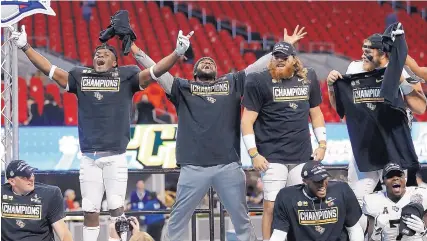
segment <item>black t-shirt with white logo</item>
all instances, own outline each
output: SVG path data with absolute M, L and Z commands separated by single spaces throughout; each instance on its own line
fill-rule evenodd
M 125 152 L 130 138 L 130 120 L 131 116 L 132 100 L 134 93 L 140 90 L 138 75 L 140 68 L 134 65 L 132 66 L 122 66 L 103 73 L 97 73 L 93 69 L 81 67 L 76 67 L 69 72 L 68 84 L 69 92 L 76 94 L 78 101 L 78 125 L 80 145 L 81 151 L 90 153 L 98 151 L 107 151 L 119 154 Z
M 188 164 L 192 165 L 205 166 L 231 163 L 240 161 L 240 106 L 244 83 L 244 71 L 233 74 L 228 74 L 223 76 L 212 82 L 191 81 L 179 78 L 175 78 L 169 98 L 176 107 L 178 116 L 178 123 L 176 147 L 176 157 L 178 165 Z
M 52 226 L 51 225 L 65 217 L 64 208 L 64 200 L 60 189 L 57 187 L 39 183 L 35 183 L 35 190 L 25 196 L 14 195 L 10 184 L 3 184 L 1 188 L 2 211 L 1 224 L 1 241 L 54 241 L 54 236 Z
M 346 117 L 346 121 L 348 132 L 352 147 L 354 157 L 358 165 L 358 169 L 363 172 L 379 170 L 383 168 L 388 162 L 396 162 L 406 169 L 418 165 L 418 159 L 413 144 L 406 114 L 406 109 L 403 97 L 399 91 L 398 105 L 394 106 L 385 103 L 381 93 L 383 82 L 384 69 L 374 70 L 374 71 L 357 74 L 347 75 L 344 79 L 336 81 L 334 85 L 337 111 L 341 118 Z
M 243 101 L 243 106 L 250 110 L 258 113 L 258 117 L 254 125 L 254 130 L 258 152 L 266 158 L 269 162 L 290 163 L 298 163 L 307 161 L 311 157 L 312 151 L 309 128 L 309 109 L 316 107 L 322 102 L 320 87 L 316 74 L 313 69 L 309 69 L 306 80 L 299 77 L 295 76 L 288 80 L 278 81 L 273 79 L 268 69 L 258 73 L 252 73 L 247 76 Z
M 352 227 L 357 223 L 362 213 L 356 196 L 347 183 L 339 182 L 329 181 L 326 197 L 322 200 L 310 198 L 304 190 L 305 184 L 302 184 L 281 189 L 276 198 L 274 207 L 272 228 L 281 231 L 287 232 L 287 240 L 292 241 L 348 241 L 348 235 L 345 227 Z

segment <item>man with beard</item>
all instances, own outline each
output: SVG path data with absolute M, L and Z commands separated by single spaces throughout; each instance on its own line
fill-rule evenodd
M 382 104 L 381 99 L 365 99 L 353 104 L 355 96 L 349 98 L 353 102 L 346 104 L 344 98 L 348 96 L 342 91 L 336 92 L 334 83 L 338 79 L 343 77 L 338 71 L 332 70 L 327 79 L 331 105 L 336 109 L 341 116 L 346 118 L 346 122 L 353 150 L 354 158 L 350 160 L 348 174 L 349 184 L 356 194 L 360 203 L 363 196 L 372 192 L 380 179 L 383 166 L 391 160 L 401 160 L 401 166 L 406 169 L 418 163 L 409 128 L 407 116 L 397 112 L 393 109 Z M 362 61 L 353 61 L 348 68 L 346 74 L 361 74 L 359 81 L 356 75 L 352 81 L 354 88 L 363 87 L 360 85 L 368 85 L 362 88 L 369 89 L 372 84 L 377 90 L 382 84 L 381 77 L 384 73 L 384 69 L 376 71 L 375 69 L 386 67 L 389 62 L 388 54 L 383 51 L 381 34 L 373 34 L 363 42 L 362 54 Z M 406 105 L 412 112 L 422 114 L 426 107 L 426 101 L 421 89 L 420 83 L 410 84 L 405 80 L 410 76 L 403 70 L 400 87 Z M 366 73 L 372 73 L 372 78 L 376 78 L 370 85 L 365 77 Z M 354 94 L 360 93 L 355 88 Z M 386 138 L 391 138 L 389 142 Z
M 316 161 L 308 161 L 303 167 L 300 174 L 305 183 L 281 189 L 277 196 L 274 207 L 274 218 L 272 226 L 273 233 L 269 241 L 310 241 L 363 241 L 364 237 L 364 233 L 358 222 L 362 213 L 356 197 L 346 182 L 341 182 L 329 181 L 330 174 L 326 170 L 323 165 Z
M 27 36 L 24 25 L 20 32 L 12 30 L 11 39 L 27 56 L 30 61 L 41 71 L 67 91 L 76 95 L 78 99 L 78 124 L 80 148 L 83 155 L 80 166 L 80 183 L 82 195 L 82 207 L 84 213 L 83 241 L 92 241 L 97 240 L 100 232 L 99 221 L 99 215 L 102 199 L 105 191 L 112 223 L 118 217 L 124 215 L 124 204 L 128 175 L 126 148 L 130 139 L 130 112 L 134 93 L 147 86 L 152 80 L 168 71 L 185 52 L 190 44 L 189 40 L 193 32 L 186 36 L 179 31 L 176 47 L 173 53 L 163 59 L 157 64 L 148 69 L 142 71 L 136 66 L 117 66 L 117 54 L 114 48 L 108 45 L 101 45 L 95 49 L 93 61 L 94 68 L 76 67 L 68 72 L 54 66 L 27 43 Z
M 293 46 L 285 42 L 279 42 L 274 46 L 271 59 L 268 65 L 268 69 L 257 73 L 252 73 L 247 76 L 243 101 L 244 110 L 241 122 L 244 142 L 251 158 L 255 169 L 262 172 L 262 177 L 264 189 L 264 209 L 262 222 L 263 238 L 267 241 L 271 235 L 271 227 L 274 203 L 277 194 L 283 187 L 303 183 L 300 175 L 303 164 L 312 156 L 315 161 L 320 161 L 324 158 L 326 147 L 326 130 L 323 115 L 318 104 L 322 102 L 320 87 L 316 74 L 313 69 L 304 68 L 302 63 L 297 56 Z M 314 131 L 320 146 L 313 152 L 310 135 L 308 119 L 310 116 Z
M 178 116 L 178 125 L 176 147 L 176 156 L 177 164 L 181 167 L 181 171 L 177 187 L 177 197 L 166 230 L 164 240 L 181 241 L 186 227 L 195 209 L 212 185 L 230 215 L 237 237 L 241 241 L 252 241 L 257 240 L 253 226 L 248 215 L 245 176 L 240 161 L 240 104 L 244 86 L 246 73 L 265 68 L 266 64 L 258 63 L 266 58 L 262 58 L 244 70 L 217 78 L 217 69 L 215 61 L 208 57 L 203 57 L 196 62 L 193 73 L 194 81 L 173 77 L 168 73 L 156 79 L 163 88 L 176 108 Z M 132 45 L 132 51 L 136 60 L 146 68 L 155 63 L 135 45 Z M 306 35 L 299 30 L 289 37 L 285 32 L 285 39 L 293 44 Z
M 364 214 L 368 216 L 368 236 L 369 240 L 381 240 L 386 241 L 403 240 L 422 241 L 427 240 L 426 234 L 427 230 L 422 219 L 415 215 L 404 216 L 406 206 L 411 205 L 419 205 L 423 214 L 423 219 L 427 222 L 427 189 L 420 187 L 406 187 L 406 177 L 403 168 L 399 165 L 395 163 L 388 163 L 383 170 L 383 178 L 386 189 L 385 191 L 380 191 L 364 196 L 362 210 Z M 412 235 L 405 235 L 400 231 L 402 223 L 412 230 Z

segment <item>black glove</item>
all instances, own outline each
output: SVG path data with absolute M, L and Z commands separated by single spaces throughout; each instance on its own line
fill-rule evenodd
M 122 48 L 124 55 L 128 55 L 131 46 L 133 41 L 137 39 L 136 35 L 132 29 L 130 25 L 129 14 L 127 10 L 118 10 L 110 19 L 110 25 L 104 30 L 100 32 L 99 40 L 103 43 L 107 41 L 115 36 L 119 36 L 119 39 L 122 40 Z
M 399 22 L 400 23 L 395 23 L 388 26 L 382 36 L 383 50 L 385 52 L 390 53 L 392 49 L 393 44 L 396 36 L 398 36 L 404 34 L 404 32 L 402 24 Z

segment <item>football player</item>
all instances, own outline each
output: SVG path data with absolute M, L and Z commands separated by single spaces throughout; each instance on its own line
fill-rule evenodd
M 401 218 L 402 209 L 407 205 L 412 202 L 421 204 L 425 213 L 423 219 L 427 220 L 427 189 L 420 187 L 407 187 L 404 170 L 399 164 L 393 163 L 388 163 L 383 170 L 383 179 L 385 184 L 386 190 L 366 195 L 363 199 L 362 211 L 368 218 L 368 239 L 373 240 L 394 241 L 399 239 L 399 225 L 401 222 Z M 414 215 L 412 215 L 403 220 L 407 227 L 415 232 L 413 236 L 409 236 L 403 235 L 402 240 L 425 241 L 426 228 L 422 219 Z

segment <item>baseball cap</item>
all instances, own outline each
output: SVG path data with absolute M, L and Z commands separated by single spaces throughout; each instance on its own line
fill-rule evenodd
M 404 171 L 402 167 L 399 164 L 395 163 L 389 163 L 384 167 L 383 172 L 383 179 L 390 177 L 391 174 L 398 173 L 404 173 Z
M 309 161 L 303 166 L 302 170 L 301 175 L 303 179 L 308 179 L 317 182 L 323 180 L 328 177 L 330 177 L 330 175 L 325 168 L 320 162 L 314 161 Z
M 10 162 L 6 169 L 6 175 L 7 179 L 17 177 L 17 176 L 21 177 L 25 177 L 29 178 L 35 172 L 33 171 L 38 169 L 32 167 L 22 160 L 15 160 L 11 162 Z
M 279 42 L 274 45 L 272 53 L 274 55 L 276 53 L 282 53 L 288 56 L 292 55 L 296 55 L 296 52 L 293 46 L 290 44 L 286 42 Z
M 403 207 L 401 212 L 401 216 L 399 228 L 399 234 L 408 236 L 412 236 L 415 235 L 415 231 L 407 227 L 407 225 L 403 222 L 403 218 L 406 217 L 413 215 L 417 216 L 421 219 L 423 218 L 424 210 L 422 204 L 415 202 L 410 202 L 410 203 Z
M 372 49 L 378 49 L 382 50 L 383 48 L 382 39 L 382 35 L 378 33 L 376 33 L 366 38 L 371 42 L 371 46 L 368 46 L 370 47 L 364 45 L 364 47 Z

